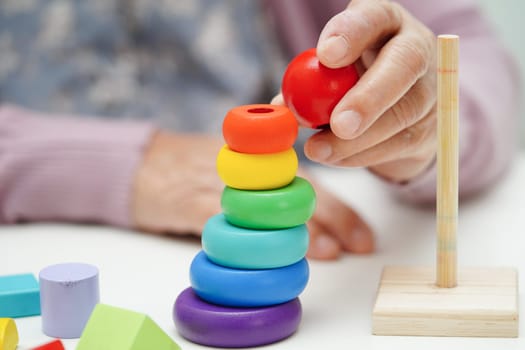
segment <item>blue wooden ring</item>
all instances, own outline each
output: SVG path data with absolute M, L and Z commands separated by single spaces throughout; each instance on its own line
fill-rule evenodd
M 234 269 L 213 264 L 202 250 L 195 256 L 190 267 L 190 277 L 191 285 L 197 295 L 210 303 L 227 306 L 240 307 L 252 307 L 267 306 L 287 302 L 297 297 L 305 289 L 309 276 L 308 262 L 303 258 L 299 262 L 285 267 L 273 269 L 250 270 Z
M 300 323 L 302 313 L 300 300 L 296 298 L 286 303 L 267 307 L 255 308 L 235 308 L 216 305 L 207 303 L 198 297 L 191 288 L 186 288 L 177 298 L 173 307 L 173 318 L 177 331 L 185 338 L 195 343 L 216 347 L 252 347 L 272 343 L 287 337 L 296 331 Z
M 305 224 L 286 229 L 274 230 L 251 230 L 235 226 L 229 223 L 223 214 L 218 214 L 210 218 L 205 225 L 202 235 L 202 246 L 208 258 L 216 264 L 227 267 L 243 269 L 267 269 L 281 267 L 293 264 L 304 258 L 308 248 L 309 236 Z

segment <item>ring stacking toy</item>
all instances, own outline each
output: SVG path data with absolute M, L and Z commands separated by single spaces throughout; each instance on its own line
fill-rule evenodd
M 305 224 L 286 229 L 276 230 L 252 230 L 234 226 L 228 223 L 221 213 L 210 218 L 203 229 L 202 238 L 202 247 L 209 260 L 216 264 L 231 268 L 246 269 L 267 269 L 291 265 L 302 259 L 305 255 L 308 247 L 309 237 Z
M 217 160 L 217 170 L 220 177 L 227 186 L 244 190 L 261 190 L 279 188 L 287 185 L 293 181 L 298 168 L 298 160 L 296 152 L 293 148 L 277 153 L 263 154 L 249 154 L 232 151 L 228 146 L 224 146 L 219 152 Z
M 214 264 L 207 258 L 205 253 L 201 251 L 195 257 L 190 268 L 190 279 L 192 288 L 199 297 L 211 303 L 228 306 L 247 307 L 255 307 L 272 305 L 287 302 L 297 297 L 304 289 L 307 283 L 309 275 L 308 264 L 304 258 L 298 262 L 288 266 L 272 269 L 247 270 L 243 269 L 233 269 Z
M 196 343 L 208 346 L 221 347 L 248 347 L 269 344 L 288 337 L 296 331 L 299 325 L 302 313 L 300 301 L 296 298 L 286 303 L 262 308 L 234 308 L 206 303 L 197 296 L 191 288 L 187 288 L 176 299 L 173 309 L 173 319 L 179 333 L 185 338 Z
M 226 142 L 231 149 L 237 152 L 252 154 L 271 153 L 282 152 L 292 147 L 297 137 L 298 131 L 298 124 L 294 116 L 289 109 L 283 106 L 258 104 L 260 105 L 248 105 L 236 107 L 229 111 L 224 119 L 223 126 L 223 135 Z
M 98 269 L 94 266 L 82 263 L 65 263 L 48 266 L 39 273 L 42 322 L 42 328 L 44 333 L 50 337 L 61 338 L 79 338 L 94 308 L 99 301 Z
M 292 227 L 303 224 L 312 216 L 315 209 L 315 193 L 310 183 L 303 178 L 297 177 L 288 185 L 277 189 L 256 191 L 245 191 L 227 187 L 223 190 L 221 201 L 222 210 L 228 222 L 236 226 L 254 229 L 279 229 Z
M 248 105 L 234 108 L 228 112 L 223 124 L 223 134 L 226 144 L 219 152 L 217 159 L 217 172 L 226 185 L 221 200 L 222 214 L 210 217 L 202 233 L 202 250 L 193 259 L 190 269 L 191 287 L 182 292 L 176 300 L 173 309 L 173 318 L 178 331 L 184 337 L 196 343 L 220 347 L 247 347 L 268 344 L 287 337 L 297 330 L 301 317 L 301 307 L 298 297 L 306 286 L 309 276 L 309 268 L 305 256 L 310 238 L 305 223 L 312 216 L 315 206 L 315 193 L 311 185 L 304 179 L 297 177 L 298 161 L 293 145 L 298 133 L 298 125 L 292 113 L 285 106 L 263 105 Z

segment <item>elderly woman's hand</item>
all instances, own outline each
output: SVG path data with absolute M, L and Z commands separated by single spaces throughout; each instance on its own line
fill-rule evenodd
M 347 9 L 333 17 L 326 25 L 319 38 L 316 54 L 325 66 L 333 68 L 341 67 L 357 61 L 362 75 L 359 81 L 340 101 L 331 113 L 330 130 L 322 131 L 312 136 L 305 145 L 305 153 L 310 159 L 323 164 L 341 166 L 366 166 L 374 173 L 391 181 L 402 182 L 417 176 L 435 160 L 436 146 L 436 124 L 435 35 L 396 2 L 384 0 L 354 0 L 348 5 Z

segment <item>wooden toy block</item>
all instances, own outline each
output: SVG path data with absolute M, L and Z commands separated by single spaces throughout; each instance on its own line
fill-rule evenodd
M 40 295 L 42 314 L 42 329 L 45 334 L 51 337 L 58 338 L 79 338 L 94 308 L 99 301 L 99 296 L 98 269 L 93 265 L 82 263 L 62 263 L 49 266 L 40 271 L 39 276 L 41 291 Z
M 378 335 L 455 336 L 490 337 L 518 337 L 518 292 L 517 271 L 509 268 L 469 268 L 457 269 L 456 235 L 458 210 L 458 124 L 459 104 L 458 72 L 459 38 L 452 35 L 438 36 L 438 94 L 437 105 L 438 127 L 437 178 L 437 265 L 435 270 L 427 267 L 386 267 L 383 272 L 372 316 L 372 333 Z
M 387 266 L 383 272 L 376 302 L 373 310 L 372 327 L 373 334 L 380 335 L 466 336 L 479 337 L 518 337 L 518 311 L 517 272 L 510 268 L 463 268 L 458 271 L 458 282 L 455 288 L 440 288 L 435 283 L 435 269 L 428 267 L 407 267 Z
M 15 350 L 17 347 L 19 339 L 18 332 L 16 325 L 13 319 L 7 318 L 0 318 L 0 350 Z
M 33 274 L 17 274 L 15 275 L 0 276 L 0 317 L 9 317 L 13 318 L 40 315 L 40 304 L 39 285 Z
M 76 349 L 81 350 L 149 350 L 153 349 L 158 350 L 180 350 L 180 348 L 163 330 L 146 315 L 140 313 L 103 304 L 98 304 L 95 308 L 86 326 Z
M 65 350 L 65 349 L 61 340 L 58 339 L 53 341 L 34 348 L 31 349 L 33 350 Z

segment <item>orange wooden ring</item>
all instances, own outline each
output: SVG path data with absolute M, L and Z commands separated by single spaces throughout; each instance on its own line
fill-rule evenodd
M 223 136 L 229 148 L 237 152 L 244 153 L 258 154 L 282 152 L 292 147 L 297 137 L 298 131 L 298 124 L 293 114 L 287 107 L 267 104 L 256 104 L 235 107 L 228 112 L 223 123 Z

